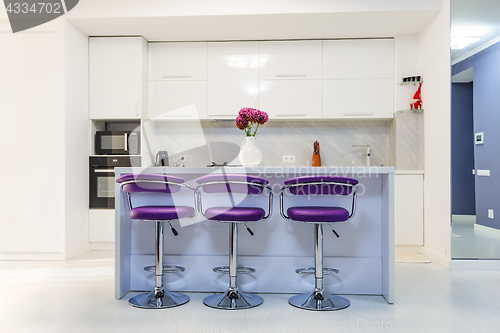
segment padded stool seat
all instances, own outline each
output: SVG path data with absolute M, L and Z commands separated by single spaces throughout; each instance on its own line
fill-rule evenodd
M 191 207 L 185 206 L 143 206 L 141 207 L 136 207 L 130 210 L 130 216 L 132 219 L 149 220 L 177 220 L 177 219 L 189 217 L 195 214 L 195 210 Z
M 326 223 L 347 221 L 350 215 L 349 211 L 344 208 L 340 207 L 307 206 L 300 206 L 296 207 L 292 207 L 288 208 L 287 213 L 292 220 L 306 222 L 326 222 Z
M 226 221 L 243 222 L 253 222 L 261 220 L 265 215 L 266 213 L 264 209 L 257 207 L 212 207 L 205 210 L 205 216 L 210 220 Z

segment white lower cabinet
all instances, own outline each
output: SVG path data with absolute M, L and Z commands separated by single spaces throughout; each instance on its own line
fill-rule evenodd
M 322 117 L 322 80 L 262 80 L 260 83 L 260 103 L 259 108 L 269 114 L 270 118 L 275 120 L 286 119 L 318 119 Z
M 394 202 L 395 208 L 395 245 L 402 245 L 423 246 L 423 175 L 419 174 L 395 174 Z
M 148 95 L 149 101 L 149 118 L 157 120 L 192 119 L 207 119 L 207 81 L 149 81 L 149 91 Z
M 362 118 L 376 118 L 380 119 L 387 118 L 393 118 L 393 106 L 394 86 L 393 79 L 331 79 L 327 80 L 323 80 L 323 118 L 351 119 Z
M 89 241 L 91 244 L 91 248 L 96 249 L 104 249 L 102 248 L 96 248 L 95 244 L 105 245 L 102 243 L 115 243 L 115 209 L 89 209 Z

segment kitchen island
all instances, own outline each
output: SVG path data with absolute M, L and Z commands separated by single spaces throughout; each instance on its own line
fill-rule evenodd
M 240 275 L 239 282 L 242 291 L 265 293 L 303 293 L 314 289 L 314 275 L 295 274 L 295 269 L 314 266 L 314 246 L 313 225 L 282 219 L 279 210 L 279 191 L 285 180 L 295 177 L 311 175 L 325 175 L 349 177 L 360 180 L 356 213 L 350 221 L 331 224 L 340 237 L 336 237 L 326 225 L 324 229 L 324 266 L 339 269 L 338 275 L 325 276 L 325 290 L 334 294 L 383 295 L 389 303 L 394 303 L 394 167 L 268 167 L 181 168 L 163 167 L 139 168 L 135 167 L 114 168 L 116 177 L 126 174 L 153 173 L 172 175 L 185 179 L 187 184 L 196 187 L 196 178 L 212 173 L 247 174 L 268 179 L 274 194 L 273 213 L 270 220 L 248 223 L 255 236 L 250 235 L 244 228 L 240 228 L 239 241 L 239 265 L 256 268 L 256 273 Z M 166 289 L 174 291 L 221 292 L 227 289 L 228 275 L 213 272 L 212 267 L 228 265 L 229 231 L 227 223 L 205 220 L 201 215 L 195 219 L 172 222 L 180 234 L 176 237 L 165 228 L 165 264 L 183 266 L 186 272 L 167 274 L 165 280 Z M 143 267 L 154 264 L 154 223 L 130 219 L 127 196 L 116 183 L 116 202 L 115 206 L 116 226 L 115 297 L 121 299 L 128 291 L 151 291 L 154 287 L 154 273 L 145 271 Z M 315 205 L 334 205 L 350 207 L 352 197 L 334 196 L 286 196 L 285 207 L 292 205 L 307 205 L 313 200 Z M 193 193 L 184 189 L 172 197 L 170 204 L 193 206 Z M 241 197 L 241 204 L 267 207 L 267 196 Z M 144 193 L 133 205 L 158 205 L 166 201 Z M 203 194 L 204 209 L 214 203 L 218 205 L 227 198 Z

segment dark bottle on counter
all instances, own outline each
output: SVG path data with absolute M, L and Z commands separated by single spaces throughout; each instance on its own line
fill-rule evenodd
M 316 141 L 314 143 L 314 150 L 312 158 L 312 166 L 315 167 L 320 167 L 321 165 L 321 159 L 320 152 L 319 143 L 320 142 Z

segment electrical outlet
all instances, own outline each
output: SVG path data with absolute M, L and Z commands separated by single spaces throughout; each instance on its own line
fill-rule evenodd
M 181 161 L 184 162 L 191 162 L 192 160 L 192 156 L 190 155 L 181 155 L 181 159 L 183 157 L 185 158 Z
M 294 163 L 295 161 L 295 156 L 291 155 L 293 156 L 283 156 L 283 162 L 286 163 Z
M 488 209 L 488 218 L 493 219 L 494 219 L 494 211 L 492 209 Z

